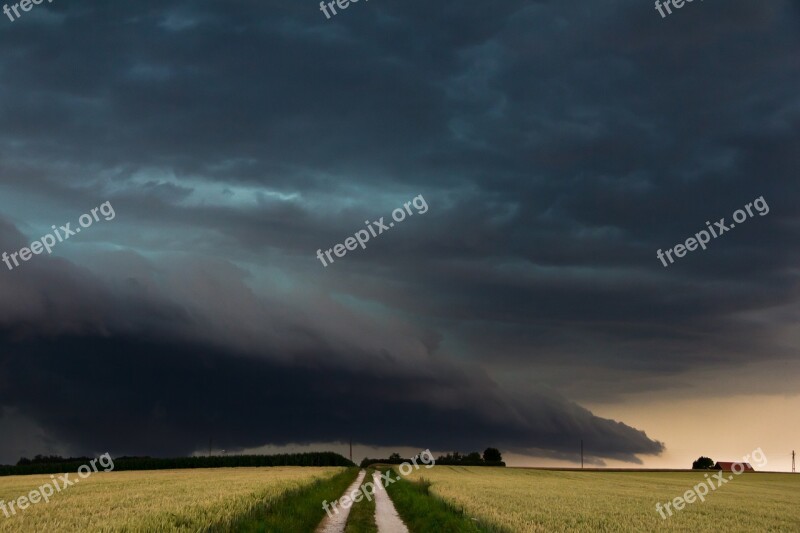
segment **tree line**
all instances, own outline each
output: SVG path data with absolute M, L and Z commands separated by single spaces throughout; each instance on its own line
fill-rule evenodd
M 497 448 L 486 448 L 482 456 L 479 452 L 474 452 L 464 455 L 458 452 L 454 452 L 439 456 L 434 463 L 438 465 L 484 466 L 506 466 L 505 462 L 503 462 L 501 453 Z M 363 468 L 375 464 L 394 464 L 411 463 L 411 459 L 402 458 L 399 453 L 393 453 L 386 459 L 375 459 L 365 458 L 360 465 Z
M 126 457 L 114 458 L 114 471 L 208 468 L 291 466 L 355 466 L 353 462 L 337 453 L 329 452 L 280 454 L 272 455 L 243 455 L 203 456 L 172 458 Z M 59 456 L 46 456 L 38 455 L 32 459 L 22 458 L 14 465 L 0 466 L 0 476 L 61 473 L 77 471 L 79 467 L 88 463 L 93 458 L 83 457 L 64 458 Z

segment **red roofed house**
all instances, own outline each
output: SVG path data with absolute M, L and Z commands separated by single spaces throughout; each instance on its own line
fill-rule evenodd
M 717 462 L 713 468 L 719 470 L 725 471 L 740 472 L 753 472 L 755 471 L 752 466 L 748 463 L 724 462 Z M 737 465 L 735 469 L 734 470 L 734 465 Z

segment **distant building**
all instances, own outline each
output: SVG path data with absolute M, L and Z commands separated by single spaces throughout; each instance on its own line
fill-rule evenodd
M 744 472 L 755 472 L 754 468 L 748 463 L 724 462 L 717 462 L 713 468 L 717 470 L 727 471 Z M 738 465 L 735 470 L 734 469 L 734 465 Z

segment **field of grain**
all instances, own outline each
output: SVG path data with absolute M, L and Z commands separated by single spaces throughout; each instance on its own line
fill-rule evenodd
M 49 503 L 40 502 L 8 519 L 0 511 L 0 532 L 83 531 L 205 531 L 212 527 L 225 530 L 237 517 L 248 514 L 261 503 L 278 498 L 288 490 L 309 484 L 318 479 L 328 479 L 344 469 L 336 467 L 267 467 L 263 468 L 233 468 L 115 472 L 99 472 L 53 496 Z M 0 477 L 0 500 L 13 500 L 50 481 L 50 475 Z
M 636 531 L 734 532 L 771 531 L 800 532 L 800 475 L 780 474 L 742 474 L 709 494 L 704 502 L 697 501 L 664 520 L 656 511 L 656 503 L 670 501 L 704 480 L 704 474 L 689 472 L 593 472 L 553 471 L 507 468 L 437 466 L 431 469 L 420 469 L 407 477 L 411 482 L 423 478 L 432 482 L 431 493 L 465 510 L 468 515 L 516 532 L 590 531 L 603 532 Z

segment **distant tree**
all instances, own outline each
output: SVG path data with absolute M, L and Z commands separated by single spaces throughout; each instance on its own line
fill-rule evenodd
M 401 461 L 402 459 L 400 454 L 398 453 L 393 453 L 389 456 L 389 460 L 392 461 Z
M 464 459 L 466 462 L 475 463 L 479 463 L 483 461 L 480 453 L 478 452 L 472 452 L 467 455 Z
M 483 454 L 483 458 L 485 462 L 490 463 L 502 462 L 502 456 L 499 450 L 495 448 L 487 448 Z
M 710 457 L 701 456 L 698 460 L 694 461 L 692 465 L 692 469 L 709 469 L 715 465 L 715 463 Z

